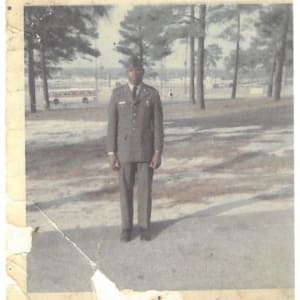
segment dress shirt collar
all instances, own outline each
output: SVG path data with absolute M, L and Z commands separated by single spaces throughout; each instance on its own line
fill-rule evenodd
M 134 85 L 132 83 L 128 82 L 128 85 L 132 93 Z M 137 84 L 137 95 L 140 90 L 142 85 L 142 81 L 138 86 Z

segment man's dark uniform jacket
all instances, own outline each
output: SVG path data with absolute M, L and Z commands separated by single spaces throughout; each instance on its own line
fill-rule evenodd
M 107 137 L 107 152 L 115 152 L 120 162 L 146 162 L 150 162 L 156 150 L 162 152 L 163 148 L 163 125 L 162 106 L 159 94 L 157 90 L 143 83 L 142 82 L 137 95 L 134 100 L 128 84 L 115 88 L 113 91 L 109 106 Z

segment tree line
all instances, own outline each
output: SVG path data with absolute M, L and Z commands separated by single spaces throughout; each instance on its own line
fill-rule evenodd
M 24 23 L 25 57 L 27 60 L 28 84 L 29 88 L 31 112 L 36 112 L 35 77 L 41 77 L 43 84 L 43 91 L 46 109 L 50 110 L 50 104 L 48 90 L 48 79 L 60 68 L 56 66 L 62 61 L 71 61 L 75 59 L 79 53 L 84 58 L 93 57 L 97 57 L 101 54 L 99 50 L 92 45 L 92 40 L 98 39 L 98 30 L 97 26 L 99 18 L 107 16 L 110 9 L 108 6 L 26 6 L 24 12 Z
M 146 67 L 150 70 L 150 74 L 157 75 L 151 72 L 151 67 L 159 62 L 163 63 L 164 59 L 174 51 L 173 46 L 175 41 L 180 40 L 189 43 L 190 58 L 189 65 L 189 95 L 191 104 L 199 103 L 201 108 L 205 110 L 204 87 L 205 71 L 209 70 L 210 66 L 216 66 L 217 61 L 222 58 L 222 49 L 217 41 L 206 45 L 209 25 L 218 25 L 221 29 L 215 40 L 224 40 L 235 44 L 235 48 L 225 60 L 226 67 L 229 71 L 233 65 L 233 74 L 231 88 L 231 99 L 236 98 L 239 71 L 260 66 L 264 68 L 269 75 L 268 92 L 267 96 L 279 101 L 281 92 L 283 66 L 293 66 L 293 43 L 292 6 L 288 4 L 262 5 L 239 4 L 227 5 L 202 5 L 145 6 L 137 6 L 132 9 L 121 23 L 120 36 L 122 37 L 115 49 L 125 56 L 134 55 L 138 56 Z M 242 49 L 240 45 L 249 29 L 255 32 L 255 36 L 247 50 Z M 119 61 L 124 65 L 124 59 Z
M 185 62 L 189 67 L 189 97 L 192 104 L 198 103 L 205 110 L 204 79 L 210 69 L 216 66 L 223 56 L 223 50 L 219 41 L 226 41 L 235 45 L 234 50 L 225 57 L 225 66 L 229 71 L 233 66 L 233 72 L 231 88 L 231 98 L 235 99 L 238 84 L 239 72 L 248 71 L 259 66 L 265 69 L 269 75 L 268 90 L 268 96 L 276 100 L 280 100 L 283 67 L 293 66 L 293 43 L 292 6 L 288 4 L 262 5 L 239 4 L 225 5 L 145 5 L 135 6 L 129 11 L 120 24 L 120 39 L 114 49 L 124 56 L 119 63 L 124 64 L 127 56 L 134 55 L 138 56 L 146 68 L 149 76 L 158 76 L 158 72 L 153 69 L 159 64 L 163 66 L 166 57 L 176 51 L 176 42 L 185 43 L 189 50 L 189 62 Z M 112 6 L 27 6 L 24 12 L 25 19 L 24 30 L 26 65 L 27 66 L 31 111 L 36 112 L 35 79 L 38 75 L 43 81 L 43 91 L 46 109 L 50 109 L 48 90 L 48 80 L 59 69 L 58 64 L 62 61 L 73 61 L 78 54 L 85 58 L 101 56 L 100 50 L 93 46 L 92 41 L 98 39 L 98 20 L 109 15 Z M 241 43 L 249 30 L 256 33 L 247 50 L 241 48 Z M 220 29 L 216 36 L 210 37 L 209 26 L 216 26 Z M 214 41 L 208 44 L 208 38 Z

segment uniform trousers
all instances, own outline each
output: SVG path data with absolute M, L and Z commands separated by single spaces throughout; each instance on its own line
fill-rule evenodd
M 149 167 L 149 162 L 126 162 L 124 163 L 120 163 L 121 166 L 119 172 L 120 198 L 121 213 L 122 225 L 122 230 L 131 230 L 133 225 L 133 217 L 134 207 L 133 203 L 134 189 L 135 182 L 137 186 L 137 190 L 138 222 L 139 227 L 146 229 L 150 228 L 151 211 L 152 201 L 152 189 L 153 169 Z

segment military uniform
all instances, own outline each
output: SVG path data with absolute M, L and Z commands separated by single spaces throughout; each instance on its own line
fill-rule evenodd
M 114 89 L 110 100 L 108 112 L 107 145 L 107 151 L 112 152 L 116 154 L 120 163 L 119 177 L 120 187 L 121 208 L 122 222 L 122 229 L 131 229 L 133 224 L 133 189 L 136 177 L 138 192 L 138 222 L 140 227 L 148 229 L 150 225 L 152 194 L 152 185 L 153 169 L 148 166 L 156 150 L 162 153 L 163 147 L 163 116 L 161 100 L 158 91 L 151 86 L 141 83 L 138 88 L 136 97 L 133 97 L 129 84 L 124 85 Z

